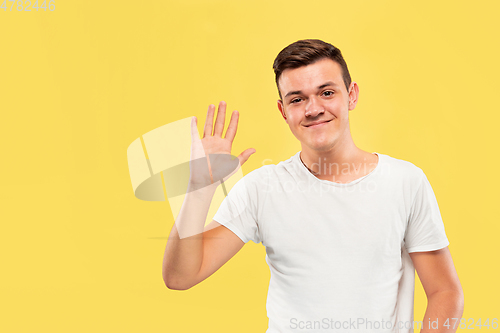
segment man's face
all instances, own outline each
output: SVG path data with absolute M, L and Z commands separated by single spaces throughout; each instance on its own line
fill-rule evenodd
M 346 139 L 350 139 L 350 135 L 348 114 L 356 105 L 359 90 L 356 83 L 352 82 L 348 92 L 343 81 L 341 68 L 339 64 L 330 59 L 325 58 L 307 66 L 284 70 L 279 79 L 279 85 L 283 100 L 278 100 L 278 107 L 294 135 L 301 143 L 303 148 L 318 151 L 327 151 L 342 143 Z

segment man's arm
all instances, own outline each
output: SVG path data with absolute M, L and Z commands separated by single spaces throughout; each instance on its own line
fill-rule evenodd
M 191 150 L 190 175 L 188 189 L 182 206 L 170 233 L 165 250 L 162 271 L 164 282 L 169 289 L 184 290 L 192 287 L 212 274 L 240 250 L 244 243 L 230 230 L 214 221 L 204 228 L 205 222 L 212 199 L 221 176 L 228 177 L 237 170 L 231 171 L 230 158 L 232 143 L 236 133 L 238 121 L 238 113 L 234 111 L 224 138 L 222 137 L 224 128 L 226 105 L 222 100 L 219 105 L 217 116 L 214 124 L 215 105 L 210 105 L 208 111 L 204 128 L 203 139 L 200 140 L 195 120 L 191 124 L 191 136 L 192 141 Z M 238 168 L 256 151 L 252 149 L 247 149 L 238 156 Z
M 178 250 L 171 253 L 165 252 L 163 271 L 164 282 L 169 289 L 178 290 L 186 290 L 196 285 L 210 276 L 226 263 L 230 259 L 242 248 L 245 243 L 229 229 L 213 220 L 206 226 L 201 236 L 197 235 L 180 240 L 175 225 L 173 227 L 170 236 L 169 243 L 181 242 L 190 247 L 182 248 L 181 244 L 170 244 Z M 172 267 L 172 261 L 182 259 L 184 253 L 185 258 L 184 267 L 188 272 L 192 264 L 196 265 L 192 268 L 192 272 L 199 271 L 191 276 L 186 276 L 175 279 L 175 275 L 171 272 L 172 268 L 168 266 L 169 262 Z M 200 258 L 198 262 L 195 258 Z M 178 263 L 182 265 L 182 261 Z
M 422 333 L 428 333 L 455 332 L 458 328 L 464 307 L 464 298 L 463 291 L 450 254 L 448 247 L 435 251 L 409 253 L 425 292 L 428 300 L 427 308 L 424 316 Z M 437 319 L 438 327 L 432 325 Z M 443 326 L 446 322 L 450 326 Z M 452 318 L 457 318 L 457 321 Z M 448 322 L 445 321 L 449 318 Z

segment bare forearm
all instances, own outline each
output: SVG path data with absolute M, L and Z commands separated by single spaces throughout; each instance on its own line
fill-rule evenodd
M 199 271 L 202 263 L 203 255 L 203 232 L 204 226 L 210 205 L 215 191 L 215 187 L 207 187 L 196 191 L 188 192 L 185 198 L 179 214 L 171 231 L 166 246 L 163 263 L 163 277 L 166 284 L 169 288 L 176 289 L 182 289 L 190 285 L 190 281 Z
M 436 292 L 428 298 L 428 303 L 423 322 L 421 333 L 440 333 L 444 332 L 449 333 L 454 332 L 458 329 L 463 312 L 464 306 L 464 299 L 462 291 L 444 291 L 442 292 Z

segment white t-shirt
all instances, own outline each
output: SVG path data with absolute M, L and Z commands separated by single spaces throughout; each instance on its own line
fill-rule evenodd
M 289 159 L 276 165 L 266 165 L 247 174 L 231 190 L 212 219 L 232 230 L 243 242 L 262 243 L 266 248 L 266 258 L 271 274 L 266 307 L 269 320 L 268 333 L 283 332 L 412 332 L 414 293 L 414 267 L 408 253 L 438 250 L 449 245 L 435 195 L 429 182 L 423 171 L 412 163 L 378 153 L 379 159 L 377 166 L 367 175 L 345 184 L 318 179 L 301 163 L 299 151 Z

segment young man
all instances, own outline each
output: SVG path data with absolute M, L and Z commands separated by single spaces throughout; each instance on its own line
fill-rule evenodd
M 250 240 L 265 245 L 271 274 L 267 304 L 270 332 L 306 332 L 326 330 L 372 332 L 413 332 L 414 269 L 416 269 L 428 298 L 428 304 L 420 332 L 456 332 L 455 318 L 460 318 L 463 311 L 463 292 L 448 249 L 448 242 L 434 193 L 423 171 L 411 163 L 379 153 L 369 153 L 355 146 L 349 128 L 349 112 L 355 108 L 359 92 L 358 85 L 352 81 L 340 50 L 320 40 L 302 40 L 285 47 L 275 59 L 274 68 L 279 95 L 278 108 L 293 134 L 300 141 L 302 150 L 287 160 L 275 165 L 267 165 L 249 173 L 234 186 L 209 225 L 202 229 L 217 184 L 212 175 L 225 167 L 211 158 L 208 169 L 192 169 L 189 192 L 171 234 L 165 251 L 163 275 L 167 287 L 174 289 L 188 289 L 211 275 L 236 253 Z M 210 105 L 201 143 L 193 136 L 193 157 L 202 151 L 207 155 L 230 154 L 232 142 L 236 133 L 238 113 L 234 111 L 226 134 L 222 139 L 226 104 L 221 102 L 213 129 L 214 106 Z M 237 157 L 241 166 L 255 150 L 248 148 Z

